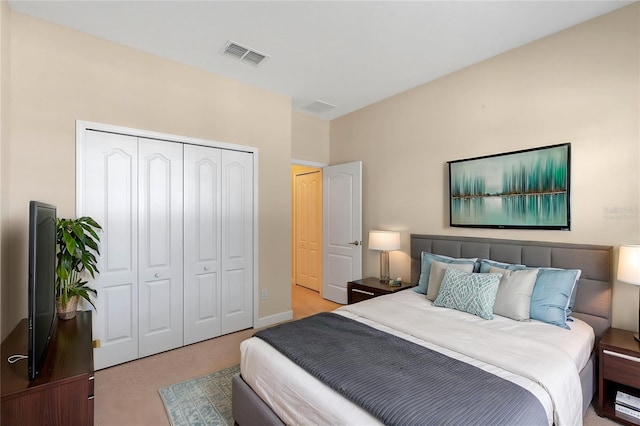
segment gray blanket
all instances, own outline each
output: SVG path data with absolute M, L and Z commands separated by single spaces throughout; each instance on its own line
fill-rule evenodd
M 544 408 L 535 396 L 522 387 L 478 368 L 337 314 L 323 313 L 259 331 L 254 335 L 264 340 L 312 375 L 386 424 L 396 425 L 547 425 L 547 418 Z

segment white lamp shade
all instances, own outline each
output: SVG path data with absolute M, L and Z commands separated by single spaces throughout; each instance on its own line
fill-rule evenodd
M 369 233 L 369 249 L 376 250 L 390 251 L 391 250 L 398 250 L 401 248 L 400 243 L 400 233 L 397 231 L 387 231 L 371 230 Z
M 620 281 L 636 285 L 640 285 L 640 245 L 623 245 L 625 246 L 620 246 L 618 264 L 617 279 Z

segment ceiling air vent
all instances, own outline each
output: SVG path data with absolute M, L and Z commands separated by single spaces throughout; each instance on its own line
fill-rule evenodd
M 222 53 L 226 55 L 234 58 L 246 63 L 256 66 L 260 65 L 264 60 L 266 60 L 269 56 L 247 47 L 232 41 L 228 41 L 223 49 Z
M 320 100 L 316 100 L 310 104 L 303 107 L 302 106 L 302 110 L 308 111 L 317 114 L 321 114 L 333 109 L 337 106 Z

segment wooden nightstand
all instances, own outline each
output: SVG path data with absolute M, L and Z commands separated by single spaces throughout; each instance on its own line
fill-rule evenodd
M 370 277 L 352 281 L 348 283 L 348 304 L 356 303 L 365 300 L 373 298 L 381 295 L 388 294 L 409 288 L 414 285 L 408 282 L 403 282 L 401 286 L 391 286 L 387 284 L 380 283 L 379 278 Z
M 640 425 L 640 419 L 635 419 L 627 415 L 617 413 L 614 408 L 616 393 L 619 390 L 640 398 L 640 343 L 634 339 L 634 332 L 619 329 L 611 328 L 602 337 L 598 345 L 599 369 L 598 412 L 599 416 L 605 416 L 627 425 Z

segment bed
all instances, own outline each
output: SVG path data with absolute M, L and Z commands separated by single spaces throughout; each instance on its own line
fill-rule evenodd
M 610 325 L 611 311 L 611 247 L 603 246 L 411 234 L 411 281 L 420 283 L 425 253 L 457 259 L 491 260 L 503 264 L 581 271 L 576 286 L 569 330 L 539 321 L 518 321 L 495 314 L 491 321 L 454 309 L 442 308 L 411 289 L 340 308 L 334 313 L 310 320 L 345 322 L 345 333 L 355 333 L 350 344 L 339 350 L 356 350 L 347 359 L 358 359 L 357 337 L 368 332 L 394 336 L 386 338 L 398 345 L 393 364 L 398 370 L 411 369 L 410 357 L 400 355 L 417 348 L 436 358 L 427 365 L 457 365 L 450 369 L 469 368 L 471 373 L 495 376 L 499 387 L 514 386 L 517 391 L 525 388 L 527 397 L 534 396 L 530 411 L 538 416 L 536 423 L 575 424 L 580 422 L 596 390 L 594 345 Z M 370 424 L 411 422 L 402 417 L 405 403 L 408 399 L 429 401 L 428 406 L 444 396 L 433 395 L 412 383 L 392 388 L 383 388 L 372 402 L 354 404 L 353 392 L 366 394 L 370 388 L 347 376 L 353 366 L 347 364 L 333 374 L 330 369 L 325 376 L 344 376 L 350 385 L 328 385 L 300 367 L 300 354 L 290 354 L 296 362 L 286 357 L 273 347 L 268 335 L 261 338 L 253 337 L 242 343 L 241 372 L 232 382 L 234 420 L 242 426 L 264 424 Z M 495 400 L 507 400 L 504 396 L 491 396 L 491 391 L 478 392 L 478 401 L 489 394 L 473 418 L 503 419 Z M 323 322 L 309 323 L 295 321 L 300 339 L 309 334 L 303 327 L 323 327 Z M 467 422 L 458 418 L 447 418 L 439 408 L 437 415 L 446 417 L 422 417 L 420 421 Z M 363 352 L 379 352 L 366 347 L 366 342 L 378 338 L 377 334 L 363 339 Z M 455 387 L 443 397 L 470 399 L 459 395 Z M 369 378 L 376 384 L 375 370 L 365 373 L 362 383 Z M 300 340 L 298 347 L 313 346 L 313 340 Z M 522 403 L 505 403 L 504 411 L 518 411 L 509 408 Z M 341 330 L 342 325 L 331 322 L 325 326 Z M 410 398 L 406 396 L 424 393 L 424 398 Z M 428 412 L 419 406 L 407 410 Z M 340 394 L 352 392 L 349 400 Z M 429 374 L 436 368 L 423 368 Z M 432 378 L 419 380 L 430 384 Z M 536 365 L 541 358 L 547 364 Z M 464 409 L 453 410 L 458 416 Z M 307 363 L 315 368 L 316 360 Z M 382 374 L 394 375 L 379 368 Z

